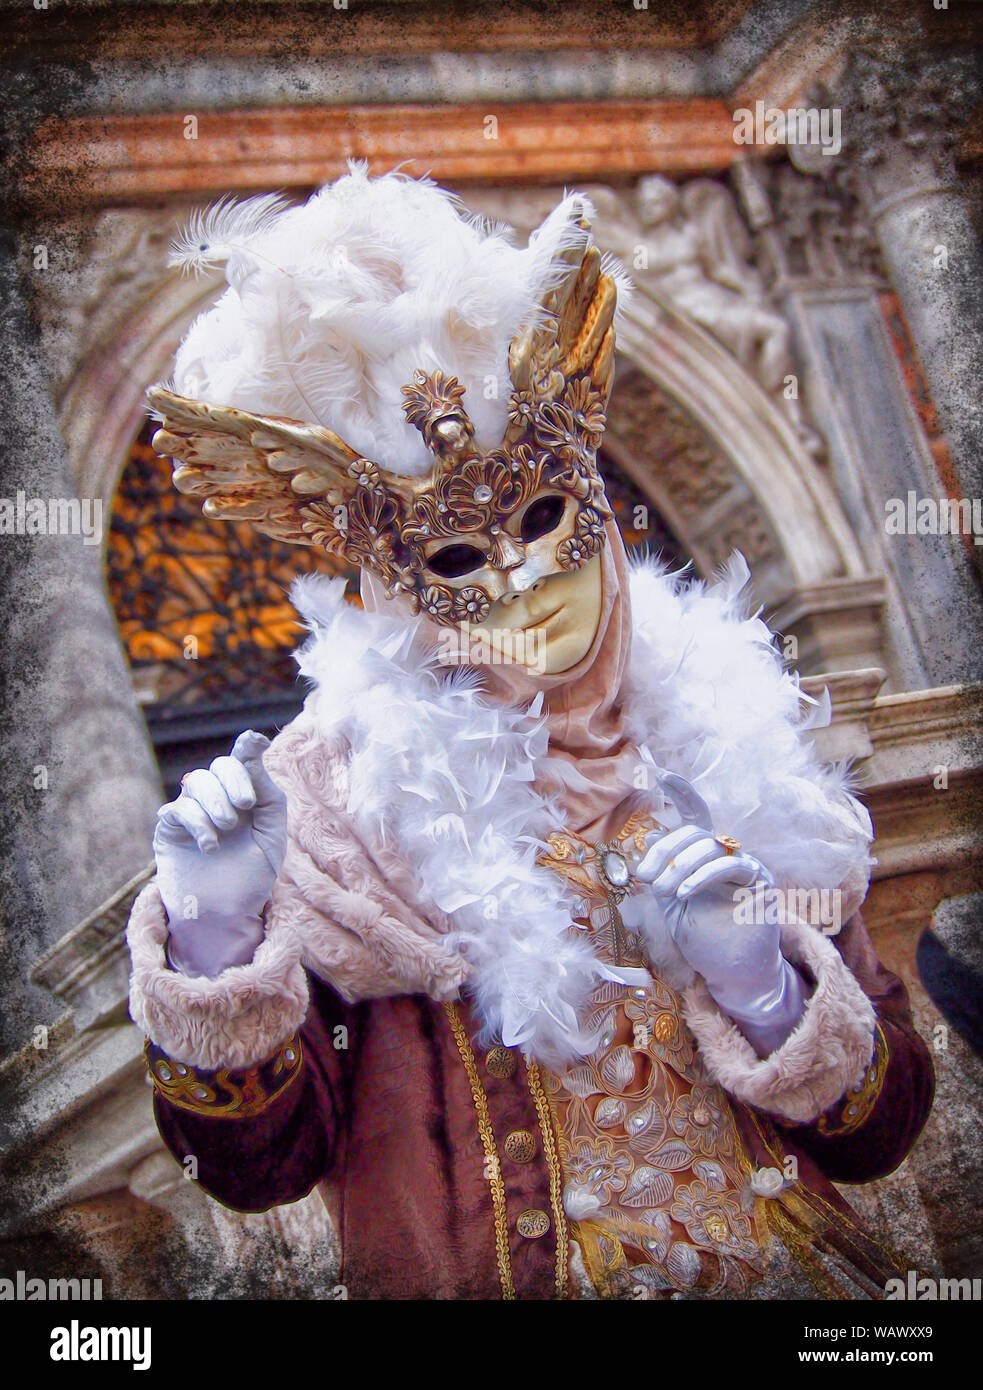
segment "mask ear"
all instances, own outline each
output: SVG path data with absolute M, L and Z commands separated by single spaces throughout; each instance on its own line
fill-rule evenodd
M 592 210 L 588 199 L 574 194 L 560 205 L 530 238 L 530 246 L 544 243 L 548 255 L 543 282 L 546 287 L 530 323 L 515 336 L 510 348 L 510 375 L 515 390 L 531 394 L 538 404 L 556 400 L 574 376 L 587 376 L 606 404 L 613 379 L 615 337 L 613 323 L 617 300 L 617 286 L 613 276 L 603 273 L 601 254 L 591 241 L 589 218 Z M 521 426 L 513 428 L 513 438 L 521 431 Z

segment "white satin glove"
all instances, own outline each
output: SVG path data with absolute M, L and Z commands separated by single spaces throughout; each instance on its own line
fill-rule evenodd
M 634 876 L 651 884 L 675 942 L 688 964 L 703 977 L 714 1000 L 737 1024 L 761 1057 L 769 1054 L 784 1042 L 804 1013 L 807 992 L 802 978 L 780 952 L 780 925 L 764 923 L 737 924 L 733 889 L 760 881 L 774 887 L 773 877 L 757 859 L 743 852 L 729 852 L 715 837 L 708 807 L 689 782 L 678 775 L 664 772 L 659 778 L 665 792 L 679 812 L 684 824 L 652 841 Z
M 248 963 L 264 936 L 263 914 L 286 851 L 286 799 L 264 768 L 262 755 L 270 740 L 251 729 L 238 736 L 229 756 L 216 758 L 207 769 L 198 769 L 184 776 L 180 797 L 160 808 L 154 838 L 158 886 L 170 925 L 168 956 L 171 966 L 185 975 L 214 977 L 230 966 Z

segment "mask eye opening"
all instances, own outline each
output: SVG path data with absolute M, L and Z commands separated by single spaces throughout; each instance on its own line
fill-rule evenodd
M 522 541 L 527 544 L 548 534 L 559 526 L 566 511 L 566 498 L 555 494 L 549 494 L 530 503 L 523 515 L 520 525 L 520 536 Z
M 487 562 L 487 555 L 475 546 L 459 543 L 455 543 L 443 547 L 426 558 L 426 565 L 432 572 L 443 578 L 458 578 L 483 567 Z

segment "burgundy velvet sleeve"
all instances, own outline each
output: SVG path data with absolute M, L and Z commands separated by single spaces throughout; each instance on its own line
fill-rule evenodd
M 216 1199 L 235 1210 L 255 1212 L 304 1197 L 317 1183 L 335 1170 L 343 1147 L 340 1137 L 346 1111 L 346 1050 L 335 1047 L 337 1026 L 347 1026 L 348 1009 L 332 989 L 311 979 L 311 1005 L 300 1035 L 303 1059 L 296 1077 L 258 1114 L 246 1117 L 198 1114 L 170 1102 L 158 1091 L 153 1101 L 159 1131 L 170 1152 L 183 1164 L 190 1155 L 196 1159 L 197 1182 Z
M 881 965 L 859 913 L 849 920 L 834 940 L 844 960 L 874 1005 L 878 1023 L 875 1055 L 862 1083 L 812 1124 L 783 1125 L 820 1166 L 828 1178 L 845 1183 L 873 1181 L 893 1171 L 908 1154 L 928 1118 L 934 1095 L 934 1069 L 928 1049 L 914 1028 L 906 989 L 900 979 Z

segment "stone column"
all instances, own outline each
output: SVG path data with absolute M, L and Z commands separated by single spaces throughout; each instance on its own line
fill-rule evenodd
M 937 465 L 887 330 L 880 299 L 893 284 L 859 198 L 848 181 L 830 176 L 833 159 L 817 156 L 813 175 L 785 162 L 742 161 L 731 171 L 769 288 L 791 321 L 811 416 L 826 438 L 830 475 L 873 576 L 883 575 L 886 585 L 887 663 L 893 689 L 944 685 L 979 678 L 981 668 L 978 633 L 983 616 L 983 595 L 963 537 L 949 535 L 887 534 L 886 519 L 891 499 L 944 495 Z M 796 150 L 795 164 L 807 163 Z
M 0 376 L 5 409 L 0 431 L 0 494 L 5 518 L 0 536 L 0 589 L 5 628 L 2 655 L 4 724 L 0 768 L 0 836 L 5 852 L 0 874 L 4 935 L 0 960 L 8 1003 L 0 1023 L 0 1049 L 7 1050 L 26 1039 L 33 1027 L 51 1017 L 52 1002 L 25 982 L 26 973 L 40 954 L 60 940 L 149 862 L 154 816 L 162 796 L 155 760 L 134 695 L 101 572 L 99 543 L 86 544 L 71 518 L 92 532 L 110 520 L 93 509 L 78 508 L 50 395 L 14 263 L 13 245 L 0 245 L 0 295 L 5 327 L 0 339 Z
M 835 101 L 843 107 L 844 146 L 851 179 L 876 235 L 928 378 L 942 427 L 947 435 L 961 495 L 980 497 L 983 459 L 983 254 L 962 196 L 950 152 L 955 137 L 951 129 L 957 101 L 953 82 L 925 68 L 922 55 L 909 51 L 890 58 L 859 49 L 853 54 Z

